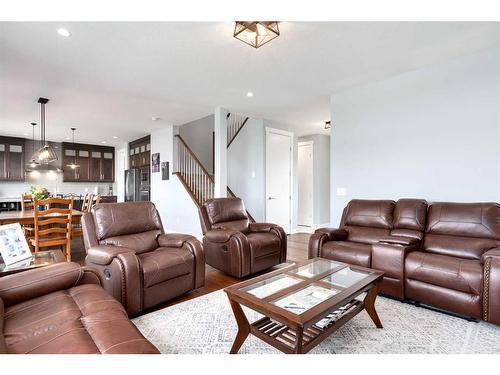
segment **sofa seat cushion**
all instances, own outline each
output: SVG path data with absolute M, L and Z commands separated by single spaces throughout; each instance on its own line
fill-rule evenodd
M 99 286 L 94 284 L 86 284 L 66 290 L 50 293 L 6 308 L 4 315 L 4 335 L 8 353 L 45 353 L 52 354 L 75 353 L 95 354 L 104 353 L 158 353 L 157 349 L 149 343 L 129 320 L 123 307 Z
M 182 248 L 177 248 L 159 247 L 154 251 L 138 255 L 142 265 L 144 280 L 144 287 L 150 287 L 168 280 L 194 272 L 194 257 L 190 250 Z
M 372 245 L 346 241 L 331 241 L 324 244 L 321 253 L 321 257 L 364 267 L 370 267 L 371 261 Z
M 406 278 L 411 279 L 441 287 L 476 295 L 480 295 L 483 275 L 482 268 L 480 261 L 458 258 L 442 255 L 423 252 L 412 252 L 407 256 L 405 264 L 405 270 Z
M 270 255 L 275 253 L 279 253 L 281 248 L 280 240 L 274 233 L 268 232 L 259 232 L 255 233 L 248 233 L 247 237 L 249 244 L 251 253 L 253 258 L 257 258 Z

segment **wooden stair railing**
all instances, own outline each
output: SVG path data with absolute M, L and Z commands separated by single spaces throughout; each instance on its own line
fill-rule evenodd
M 177 159 L 175 165 L 175 174 L 178 176 L 195 203 L 196 203 L 199 208 L 205 201 L 214 197 L 214 192 L 215 184 L 213 179 L 184 140 L 180 135 L 175 135 L 175 143 Z
M 229 147 L 239 133 L 247 122 L 249 118 L 241 115 L 228 113 L 226 117 L 227 125 L 227 147 Z
M 194 153 L 184 140 L 181 135 L 177 134 L 174 137 L 174 149 L 177 157 L 174 166 L 174 174 L 178 176 L 181 182 L 196 205 L 200 207 L 205 201 L 214 197 L 215 185 L 214 180 Z M 248 117 L 231 115 L 237 120 L 231 121 L 231 131 L 229 131 L 230 126 L 228 121 L 228 139 L 230 139 L 228 147 L 248 120 Z M 236 197 L 233 191 L 227 186 L 228 196 Z M 250 221 L 255 222 L 251 214 L 247 211 Z M 228 120 L 230 117 L 228 114 Z

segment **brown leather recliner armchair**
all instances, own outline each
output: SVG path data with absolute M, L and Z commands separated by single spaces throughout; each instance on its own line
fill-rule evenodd
M 217 198 L 207 200 L 199 211 L 202 230 L 204 235 L 203 244 L 207 264 L 232 276 L 240 278 L 262 271 L 286 261 L 287 247 L 287 241 L 285 232 L 281 227 L 273 224 L 250 222 L 244 204 L 240 198 Z
M 129 316 L 133 315 L 204 285 L 205 271 L 205 259 L 201 243 L 193 236 L 181 234 L 165 234 L 159 215 L 153 203 L 149 202 L 127 202 L 123 203 L 99 204 L 94 206 L 91 212 L 83 215 L 82 220 L 85 247 L 87 252 L 86 265 L 97 270 L 103 280 L 103 287 L 125 307 Z

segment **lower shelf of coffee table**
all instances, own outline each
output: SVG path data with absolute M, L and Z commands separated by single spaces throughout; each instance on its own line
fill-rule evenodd
M 296 330 L 287 326 L 268 317 L 264 317 L 251 324 L 251 333 L 278 349 L 286 353 L 293 353 L 297 352 L 297 334 Z M 313 325 L 302 330 L 302 339 L 299 352 L 306 353 L 321 342 L 332 333 L 337 330 L 343 325 L 364 309 L 364 302 L 357 300 L 350 302 L 354 305 L 343 315 L 323 329 L 318 328 Z

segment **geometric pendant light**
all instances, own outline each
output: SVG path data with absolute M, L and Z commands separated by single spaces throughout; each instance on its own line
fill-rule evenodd
M 80 167 L 80 165 L 76 164 L 76 150 L 75 153 L 73 161 L 69 164 L 65 165 L 68 167 L 72 169 L 75 169 Z M 74 133 L 76 129 L 76 128 L 73 127 L 71 128 L 72 132 L 72 142 L 74 145 Z
M 42 104 L 41 105 L 41 143 L 42 147 L 33 155 L 33 158 L 42 164 L 47 164 L 53 162 L 57 160 L 57 156 L 52 146 L 47 142 L 46 137 L 45 111 L 45 106 L 49 99 L 43 98 L 39 98 L 38 103 Z
M 272 40 L 278 37 L 280 33 L 277 21 L 236 21 L 233 36 L 237 39 L 255 48 L 258 48 Z
M 30 161 L 26 165 L 26 172 L 31 172 L 35 170 L 37 169 L 35 168 L 41 164 L 34 158 L 35 142 L 35 128 L 37 124 L 35 123 L 31 123 L 32 129 L 32 149 L 31 151 L 33 156 L 32 157 Z

